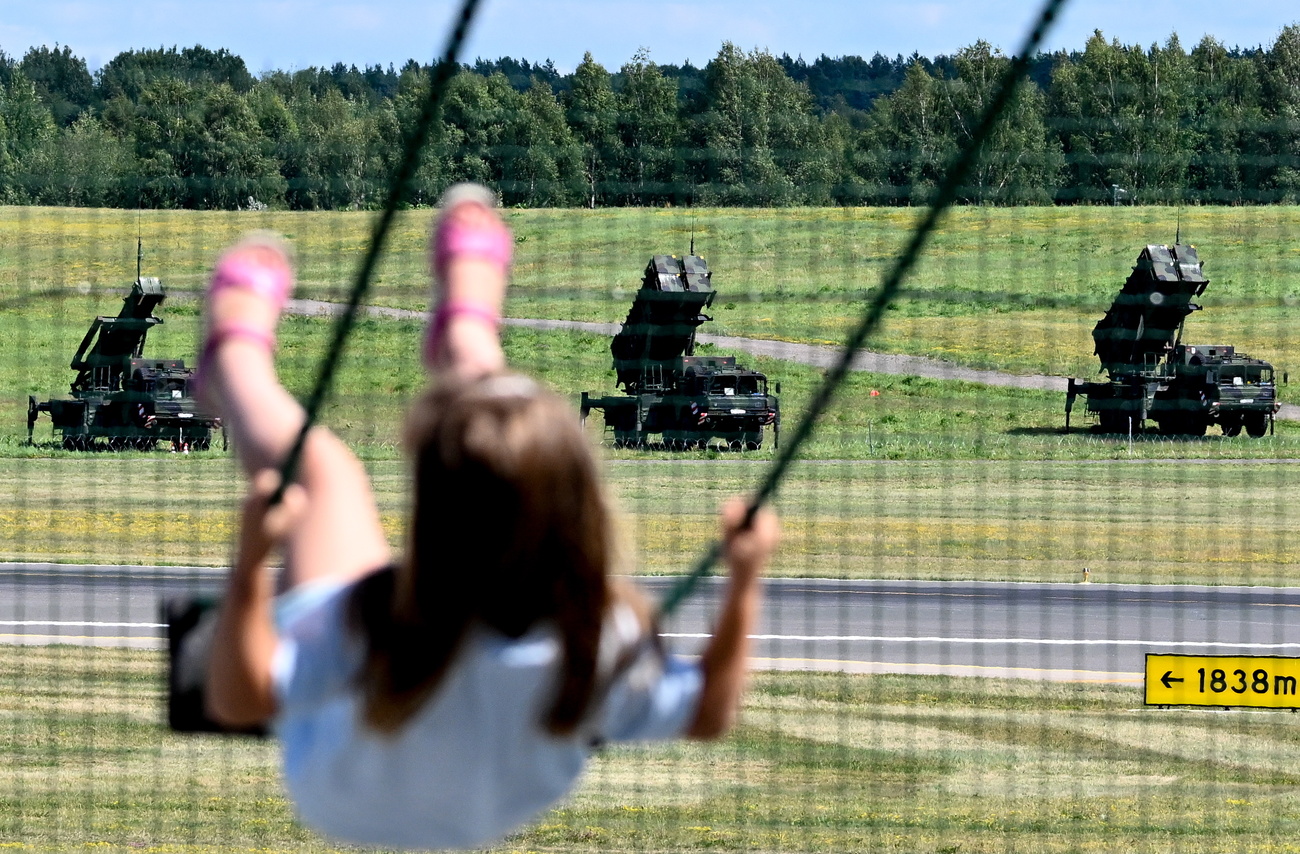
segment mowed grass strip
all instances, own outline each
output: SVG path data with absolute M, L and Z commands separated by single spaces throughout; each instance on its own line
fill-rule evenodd
M 708 850 L 1001 852 L 1134 851 L 1287 851 L 1300 829 L 1300 741 L 1294 716 L 1280 712 L 1145 709 L 1138 687 L 916 676 L 773 673 L 757 675 L 736 733 L 718 745 L 675 744 L 604 749 L 573 796 L 500 846 L 501 851 L 683 851 Z M 157 653 L 68 647 L 0 647 L 0 846 L 33 852 L 114 851 L 130 852 L 333 851 L 339 847 L 297 826 L 280 789 L 278 759 L 273 742 L 171 734 L 162 726 L 161 658 Z
M 776 502 L 784 517 L 784 539 L 771 573 L 780 577 L 909 578 L 948 580 L 1078 581 L 1085 566 L 1097 582 L 1293 585 L 1300 576 L 1300 517 L 1290 492 L 1300 463 L 1233 461 L 1177 462 L 1005 461 L 831 461 L 794 466 Z M 0 523 L 7 534 L 0 548 L 1 560 L 121 564 L 225 565 L 229 558 L 242 480 L 229 460 L 194 454 L 70 454 L 0 462 Z M 766 462 L 723 459 L 624 459 L 608 463 L 608 481 L 621 518 L 628 572 L 674 575 L 686 571 L 718 533 L 717 510 L 726 497 L 751 491 L 765 471 Z M 382 458 L 367 462 L 392 547 L 402 549 L 408 496 L 403 462 Z

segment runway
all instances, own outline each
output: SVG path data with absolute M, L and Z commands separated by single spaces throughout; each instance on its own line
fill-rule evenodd
M 1068 584 L 768 579 L 761 631 L 755 637 L 755 663 L 758 668 L 866 673 L 918 673 L 1140 684 L 1145 653 L 1166 653 L 1300 656 L 1300 588 L 1265 588 Z M 225 571 L 211 568 L 0 564 L 0 642 L 15 644 L 68 644 L 158 649 L 164 645 L 159 603 L 171 596 L 213 596 L 220 591 Z M 702 648 L 721 590 L 721 579 L 704 580 L 700 588 L 662 628 L 669 646 L 688 653 Z M 674 579 L 652 578 L 639 580 L 652 596 L 661 596 Z
M 1141 683 L 1146 653 L 1300 655 L 1300 633 L 1294 609 L 1300 608 L 1300 589 L 1121 585 L 890 581 L 777 581 L 770 581 L 763 633 L 756 638 L 757 665 L 766 668 L 963 675 L 1051 680 Z M 686 602 L 680 620 L 667 631 L 699 643 L 694 634 L 716 593 Z

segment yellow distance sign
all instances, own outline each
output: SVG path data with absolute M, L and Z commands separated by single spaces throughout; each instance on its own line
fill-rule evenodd
M 1224 706 L 1300 709 L 1300 658 L 1273 656 L 1202 656 L 1148 653 L 1145 666 L 1145 704 L 1150 705 Z

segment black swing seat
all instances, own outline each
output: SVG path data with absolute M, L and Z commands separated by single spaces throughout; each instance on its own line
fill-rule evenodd
M 229 728 L 210 718 L 205 709 L 205 686 L 216 623 L 218 600 L 211 598 L 175 597 L 162 602 L 162 621 L 167 625 L 168 661 L 167 711 L 168 725 L 173 731 L 187 733 L 214 733 L 232 735 L 267 736 L 266 727 Z

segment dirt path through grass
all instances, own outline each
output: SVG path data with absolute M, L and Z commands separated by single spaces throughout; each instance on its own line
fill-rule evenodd
M 860 350 L 851 364 L 852 370 L 893 375 L 911 375 L 933 379 L 958 380 L 986 385 L 1065 393 L 1065 378 L 1046 375 L 1024 375 L 968 368 L 949 361 L 915 356 L 882 353 Z M 838 357 L 839 349 L 832 346 L 699 333 L 697 340 L 714 346 L 821 368 L 830 367 Z M 543 331 L 552 330 L 579 331 L 599 335 L 612 336 L 620 330 L 622 324 L 555 319 L 507 318 L 504 324 Z M 343 310 L 343 304 L 312 300 L 290 300 L 286 310 L 299 315 L 336 315 Z M 380 306 L 365 306 L 367 316 L 394 319 L 420 319 L 427 316 L 426 312 Z M 1300 406 L 1283 404 L 1276 416 L 1279 420 L 1300 421 Z

